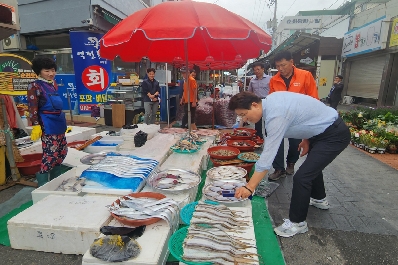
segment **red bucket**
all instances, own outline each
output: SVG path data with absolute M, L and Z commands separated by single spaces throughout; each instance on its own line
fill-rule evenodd
M 44 155 L 41 153 L 36 153 L 34 154 L 22 155 L 24 162 L 20 162 L 16 163 L 16 165 L 21 175 L 27 176 L 32 175 L 36 175 L 34 174 L 40 171 L 42 156 Z

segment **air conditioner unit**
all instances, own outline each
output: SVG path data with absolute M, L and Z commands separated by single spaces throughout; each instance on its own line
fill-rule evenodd
M 18 34 L 14 34 L 9 37 L 2 40 L 3 51 L 4 50 L 22 50 L 26 49 L 26 42 L 25 37 L 21 36 Z

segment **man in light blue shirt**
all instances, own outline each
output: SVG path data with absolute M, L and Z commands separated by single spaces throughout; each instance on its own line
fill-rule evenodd
M 255 73 L 256 77 L 252 78 L 250 82 L 248 87 L 248 91 L 253 93 L 259 97 L 260 98 L 265 98 L 269 93 L 270 88 L 269 85 L 271 78 L 271 76 L 267 75 L 264 73 L 265 69 L 263 64 L 258 62 L 257 62 L 253 64 L 253 72 Z M 262 119 L 255 124 L 256 134 L 258 136 L 263 140 L 263 136 Z
M 324 210 L 329 209 L 324 186 L 322 170 L 330 163 L 348 146 L 350 139 L 350 131 L 334 109 L 327 106 L 318 100 L 306 95 L 290 92 L 276 92 L 271 94 L 265 99 L 261 99 L 252 93 L 248 92 L 243 92 L 231 97 L 228 109 L 235 111 L 237 115 L 250 122 L 257 122 L 263 118 L 265 122 L 265 134 L 263 151 L 255 166 L 255 172 L 246 186 L 238 189 L 234 196 L 238 198 L 246 198 L 252 194 L 260 182 L 264 178 L 271 167 L 283 138 L 289 138 L 302 139 L 299 148 L 302 157 L 308 153 L 307 158 L 296 173 L 293 179 L 293 189 L 288 219 L 280 226 L 274 229 L 276 234 L 283 237 L 290 237 L 298 233 L 304 233 L 308 231 L 306 220 L 309 204 Z

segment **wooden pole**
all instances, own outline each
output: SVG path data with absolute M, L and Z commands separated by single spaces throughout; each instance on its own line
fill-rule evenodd
M 4 185 L 6 182 L 6 174 L 5 157 L 5 146 L 0 146 L 0 185 Z
M 8 158 L 11 170 L 11 175 L 13 180 L 16 181 L 20 178 L 20 175 L 18 170 L 16 166 L 13 150 L 12 140 L 11 135 L 10 127 L 8 121 L 6 108 L 5 104 L 4 99 L 1 99 L 0 104 L 1 104 L 2 112 L 3 112 L 5 137 L 7 149 L 7 158 Z

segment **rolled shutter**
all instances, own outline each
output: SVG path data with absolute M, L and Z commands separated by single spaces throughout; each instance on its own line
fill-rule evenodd
M 358 60 L 353 61 L 351 65 L 348 83 L 347 90 L 347 95 L 357 97 L 377 99 L 379 95 L 380 86 L 382 78 L 383 70 L 385 63 L 385 55 L 374 57 L 370 57 Z

